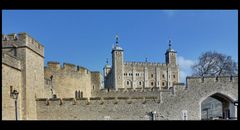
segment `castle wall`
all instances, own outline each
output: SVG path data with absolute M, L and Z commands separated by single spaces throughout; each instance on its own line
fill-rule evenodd
M 119 95 L 111 93 L 105 94 L 109 97 L 100 97 L 90 98 L 89 102 L 85 99 L 78 100 L 70 99 L 66 99 L 54 101 L 50 100 L 48 103 L 47 99 L 37 99 L 37 118 L 41 120 L 48 120 L 52 119 L 57 120 L 102 120 L 106 119 L 115 120 L 147 120 L 151 119 L 151 112 L 156 111 L 156 120 L 183 120 L 184 118 L 183 113 L 186 112 L 186 118 L 189 120 L 201 120 L 201 104 L 203 100 L 215 93 L 220 93 L 229 97 L 233 100 L 236 100 L 238 96 L 238 77 L 233 77 L 231 81 L 229 77 L 219 77 L 217 82 L 215 82 L 216 77 L 206 77 L 203 83 L 200 77 L 194 78 L 191 77 L 187 79 L 187 86 L 183 86 L 179 84 L 169 90 L 173 91 L 164 91 L 157 93 L 161 96 L 160 100 L 157 96 L 143 95 L 137 95 L 134 97 L 128 96 L 134 93 L 123 94 L 119 94 Z M 114 95 L 111 98 L 109 94 Z
M 22 82 L 21 68 L 21 64 L 19 60 L 7 54 L 2 53 L 2 94 L 2 120 L 16 120 L 15 113 L 15 99 L 11 98 L 10 95 L 10 86 L 12 86 L 12 90 L 17 90 L 19 93 L 21 90 Z M 22 112 L 20 108 L 21 104 L 21 100 L 22 98 L 20 94 L 18 97 L 18 119 L 22 119 Z
M 149 116 L 150 112 L 158 108 L 157 102 L 152 99 L 145 99 L 147 100 L 139 99 L 130 99 L 132 100 L 124 99 L 108 99 L 102 100 L 98 99 L 94 99 L 89 102 L 86 100 L 78 100 L 74 103 L 73 99 L 69 101 L 63 101 L 61 105 L 59 100 L 55 101 L 49 101 L 49 105 L 46 105 L 46 100 L 37 100 L 38 118 L 40 120 L 103 120 L 108 119 L 113 120 L 111 119 L 118 120 L 148 120 L 152 117 Z
M 20 107 L 23 114 L 22 115 L 22 119 L 36 119 L 36 105 L 35 98 L 40 97 L 44 97 L 44 76 L 43 72 L 44 60 L 44 47 L 37 41 L 27 34 L 25 33 L 20 33 L 18 34 L 13 34 L 3 35 L 2 38 L 2 48 L 3 52 L 7 52 L 8 51 L 12 56 L 12 52 L 9 52 L 9 50 L 16 50 L 16 57 L 20 58 L 21 64 L 21 74 L 22 78 L 21 82 L 22 84 L 21 88 L 19 92 L 19 96 L 21 96 L 21 102 Z
M 54 90 L 57 96 L 57 97 L 64 98 L 68 97 L 66 98 L 72 97 L 70 98 L 75 98 L 75 91 L 79 91 L 83 92 L 83 97 L 90 97 L 91 95 L 91 91 L 94 85 L 95 88 L 98 89 L 100 84 L 100 73 L 92 73 L 88 70 L 85 68 L 66 63 L 65 62 L 61 68 L 61 65 L 59 63 L 55 62 L 48 62 L 48 66 L 44 68 L 44 74 L 45 78 L 50 78 L 52 74 L 53 75 L 52 84 Z
M 95 91 L 99 91 L 101 88 L 101 83 L 102 81 L 100 72 L 91 72 L 91 82 L 92 90 Z

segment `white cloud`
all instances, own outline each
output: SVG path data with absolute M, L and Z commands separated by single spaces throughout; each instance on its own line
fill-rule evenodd
M 185 83 L 186 79 L 186 76 L 190 76 L 192 75 L 192 71 L 191 67 L 195 62 L 195 61 L 188 59 L 183 58 L 185 57 L 179 56 L 177 58 L 179 66 L 180 72 L 180 82 L 181 82 Z

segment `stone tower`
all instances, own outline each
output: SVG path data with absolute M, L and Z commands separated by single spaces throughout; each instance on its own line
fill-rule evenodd
M 166 52 L 165 55 L 166 64 L 172 64 L 176 65 L 176 51 L 174 51 L 171 47 L 171 40 L 169 40 L 169 47 Z
M 36 119 L 36 103 L 35 99 L 40 97 L 44 97 L 44 47 L 38 42 L 26 33 L 21 33 L 17 34 L 14 34 L 4 35 L 4 38 L 2 40 L 2 51 L 8 53 L 12 50 L 14 50 L 14 56 L 21 60 L 21 85 L 17 91 L 19 92 L 19 100 L 18 98 L 19 104 L 18 102 L 19 108 L 18 112 L 19 114 L 19 119 L 29 120 Z M 13 81 L 8 81 L 11 82 L 15 82 Z M 14 79 L 9 79 L 12 80 Z
M 103 76 L 106 77 L 109 73 L 111 69 L 111 67 L 108 63 L 108 59 L 107 58 L 106 64 L 103 69 Z
M 116 43 L 112 50 L 112 65 L 113 77 L 112 75 L 113 81 L 112 79 L 113 83 L 113 88 L 117 90 L 119 88 L 124 88 L 123 80 L 124 66 L 123 49 L 119 46 L 118 41 L 118 36 L 116 36 Z

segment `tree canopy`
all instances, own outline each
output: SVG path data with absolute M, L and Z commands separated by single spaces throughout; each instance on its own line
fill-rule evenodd
M 221 76 L 226 75 L 224 76 L 234 75 L 238 74 L 238 67 L 237 63 L 232 60 L 231 56 L 227 56 L 224 54 L 223 54 L 216 52 L 209 51 L 200 55 L 199 60 L 198 58 L 198 63 L 194 64 L 192 67 L 193 72 L 193 76 Z

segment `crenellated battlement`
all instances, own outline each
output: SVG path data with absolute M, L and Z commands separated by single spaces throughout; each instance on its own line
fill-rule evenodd
M 53 61 L 49 61 L 47 64 L 47 66 L 45 66 L 45 69 L 54 70 L 52 71 L 57 71 L 72 72 L 76 72 L 88 74 L 93 73 L 86 68 L 81 66 L 80 66 L 69 63 L 63 63 L 62 65 L 58 62 Z M 96 73 L 95 71 L 94 73 Z
M 152 66 L 166 66 L 166 64 L 162 64 L 157 62 L 125 62 L 124 65 L 137 65 L 141 66 L 145 65 L 149 66 L 147 65 Z
M 2 34 L 2 46 L 4 50 L 4 48 L 15 47 L 27 47 L 33 51 L 37 53 L 43 57 L 44 55 L 44 46 L 39 43 L 41 42 L 39 42 L 26 33 L 24 32 L 22 33 L 17 33 L 19 34 L 14 33 L 10 34 Z
M 220 82 L 218 83 L 224 82 L 222 83 L 231 82 L 238 82 L 238 76 L 206 76 L 202 77 L 186 77 L 186 82 L 187 84 L 192 82 L 197 83 L 209 83 L 207 82 L 215 83 Z
M 36 100 L 37 102 L 41 102 L 46 105 L 80 105 L 95 105 L 112 104 L 117 104 L 121 102 L 122 103 L 130 104 L 139 103 L 146 104 L 147 102 L 151 102 L 160 103 L 159 97 L 155 96 L 151 96 L 133 97 L 125 97 L 121 96 L 123 97 L 100 97 L 82 98 L 78 99 L 72 98 L 37 98 Z

